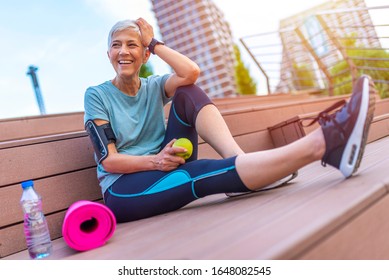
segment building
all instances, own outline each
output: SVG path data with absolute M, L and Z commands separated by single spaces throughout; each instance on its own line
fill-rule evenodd
M 379 60 L 384 61 L 379 57 L 371 57 L 373 52 L 379 53 L 382 48 L 380 39 L 385 37 L 377 36 L 376 27 L 369 14 L 372 8 L 367 7 L 364 0 L 331 0 L 281 20 L 277 31 L 248 36 L 240 39 L 242 43 L 250 54 L 266 79 L 268 87 L 268 93 L 288 93 L 297 91 L 322 92 L 332 95 L 350 93 L 357 76 L 362 72 L 372 76 L 376 84 L 385 79 L 381 77 L 387 69 L 377 65 Z M 375 7 L 379 8 L 384 11 L 383 7 Z M 381 25 L 382 29 L 386 25 Z
M 236 95 L 236 87 L 234 73 L 234 64 L 235 60 L 233 46 L 232 34 L 228 23 L 225 21 L 223 13 L 219 10 L 211 0 L 182 0 L 178 1 L 162 0 L 151 0 L 153 8 L 164 43 L 174 49 L 187 56 L 198 64 L 201 70 L 201 75 L 196 83 L 211 97 L 219 97 Z
M 280 21 L 279 34 L 281 38 L 283 49 L 281 73 L 281 81 L 288 81 L 289 79 L 288 90 L 303 90 L 309 88 L 321 88 L 325 87 L 323 80 L 331 79 L 331 68 L 339 62 L 346 59 L 342 50 L 346 42 L 347 38 L 356 38 L 353 44 L 367 48 L 381 48 L 380 42 L 365 3 L 364 0 L 332 0 L 297 14 L 284 19 Z M 285 84 L 281 82 L 278 87 L 277 91 L 281 91 Z M 306 74 L 308 73 L 316 73 L 316 77 L 312 81 L 312 76 Z M 293 83 L 290 83 L 291 77 L 294 77 Z

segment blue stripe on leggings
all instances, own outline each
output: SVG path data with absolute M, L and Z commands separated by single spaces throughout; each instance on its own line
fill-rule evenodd
M 108 189 L 111 194 L 118 197 L 137 197 L 139 196 L 152 194 L 165 191 L 179 186 L 187 183 L 191 181 L 192 179 L 187 171 L 183 170 L 176 170 L 178 171 L 174 171 L 163 177 L 152 185 L 147 189 L 144 191 L 140 193 L 130 194 L 120 194 L 113 192 L 111 188 Z
M 183 125 L 189 127 L 193 127 L 189 124 L 188 124 L 181 120 L 176 111 L 175 108 L 174 104 L 172 104 L 173 108 L 174 115 L 179 122 Z
M 235 166 L 232 166 L 211 172 L 197 176 L 198 177 L 193 178 L 192 183 L 192 192 L 194 196 L 194 197 L 199 198 L 195 192 L 194 186 L 195 182 L 196 182 L 200 180 L 215 176 L 225 173 L 231 170 L 235 169 Z
M 196 193 L 194 187 L 195 182 L 204 179 L 222 174 L 234 169 L 235 169 L 235 166 L 231 166 L 222 169 L 200 175 L 192 179 L 188 172 L 184 170 L 178 170 L 174 171 L 163 177 L 152 185 L 147 189 L 141 193 L 129 194 L 121 194 L 113 192 L 111 187 L 107 189 L 111 195 L 118 197 L 126 198 L 137 197 L 144 195 L 148 195 L 157 193 L 172 189 L 178 187 L 187 183 L 191 182 L 192 193 L 195 198 L 199 198 Z

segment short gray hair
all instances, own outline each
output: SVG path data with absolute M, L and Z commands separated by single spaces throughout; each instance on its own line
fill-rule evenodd
M 140 35 L 140 30 L 138 25 L 137 25 L 135 21 L 127 19 L 128 20 L 123 20 L 116 23 L 111 29 L 108 36 L 108 50 L 110 47 L 112 42 L 112 38 L 115 32 L 120 31 L 127 29 L 131 29 L 139 33 Z

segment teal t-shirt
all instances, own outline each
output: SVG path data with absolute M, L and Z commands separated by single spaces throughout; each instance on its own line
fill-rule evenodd
M 143 155 L 156 154 L 160 149 L 161 144 L 164 138 L 166 126 L 165 127 L 164 105 L 172 100 L 165 95 L 164 85 L 170 74 L 161 76 L 153 75 L 146 78 L 141 78 L 141 86 L 136 96 L 129 96 L 120 91 L 111 81 L 107 81 L 97 86 L 89 87 L 86 91 L 84 99 L 84 123 L 90 119 L 101 119 L 109 122 L 117 139 L 115 146 L 119 153 L 131 155 Z M 97 174 L 103 194 L 122 174 L 115 174 L 106 172 L 101 164 L 97 165 Z

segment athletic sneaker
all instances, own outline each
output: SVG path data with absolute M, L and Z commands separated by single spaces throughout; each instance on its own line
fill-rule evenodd
M 348 102 L 337 103 L 326 110 L 320 113 L 316 119 L 322 128 L 326 144 L 326 150 L 322 160 L 322 165 L 325 166 L 328 164 L 340 170 L 343 175 L 347 178 L 357 171 L 361 161 L 364 151 L 371 122 L 373 118 L 375 105 L 375 95 L 376 91 L 373 80 L 368 75 L 363 75 L 358 80 L 353 90 L 353 92 Z M 343 105 L 343 107 L 333 114 L 329 114 L 335 107 Z
M 353 92 L 348 102 L 342 100 L 334 104 L 320 113 L 308 126 L 318 121 L 322 128 L 326 144 L 326 150 L 322 160 L 322 165 L 325 166 L 328 164 L 340 170 L 343 175 L 347 178 L 356 172 L 359 167 L 364 151 L 371 122 L 374 115 L 376 89 L 373 81 L 369 76 L 363 75 L 358 80 L 353 90 Z M 226 193 L 227 196 L 232 197 L 270 189 L 282 186 L 297 176 L 297 172 L 260 190 L 241 193 Z M 342 107 L 334 113 L 329 113 L 340 107 Z

